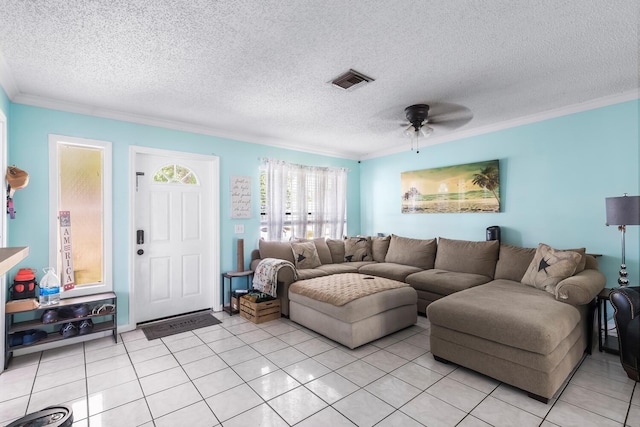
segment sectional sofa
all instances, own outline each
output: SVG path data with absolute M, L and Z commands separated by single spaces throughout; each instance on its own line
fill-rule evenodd
M 252 252 L 252 270 L 264 258 L 286 259 L 296 266 L 296 271 L 286 269 L 279 271 L 277 292 L 283 315 L 289 316 L 291 309 L 301 302 L 303 311 L 294 320 L 322 333 L 333 311 L 325 310 L 322 316 L 317 316 L 312 304 L 289 290 L 293 283 L 317 282 L 311 279 L 320 278 L 322 282 L 336 282 L 346 273 L 383 278 L 407 284 L 415 291 L 417 312 L 428 317 L 431 324 L 430 344 L 432 354 L 437 360 L 459 364 L 525 390 L 536 399 L 546 401 L 555 394 L 590 346 L 592 334 L 594 298 L 605 285 L 605 278 L 598 270 L 595 258 L 585 253 L 585 248 L 559 251 L 542 244 L 535 248 L 523 248 L 492 241 L 475 242 L 442 238 L 437 239 L 416 239 L 392 235 L 384 237 L 356 237 L 343 240 L 319 239 L 303 242 L 259 242 L 259 248 Z M 408 318 L 403 316 L 402 324 L 406 325 Z

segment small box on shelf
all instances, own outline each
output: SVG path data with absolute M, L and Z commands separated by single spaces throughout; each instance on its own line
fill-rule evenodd
M 39 308 L 39 302 L 34 298 L 27 298 L 29 299 L 24 299 L 8 301 L 5 306 L 5 311 L 7 314 L 20 312 L 33 310 Z

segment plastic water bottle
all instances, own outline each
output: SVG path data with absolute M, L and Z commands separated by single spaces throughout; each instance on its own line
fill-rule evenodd
M 55 269 L 51 267 L 42 269 L 45 273 L 45 274 L 40 283 L 40 294 L 39 301 L 40 305 L 49 305 L 58 304 L 60 300 L 60 280 L 55 273 Z

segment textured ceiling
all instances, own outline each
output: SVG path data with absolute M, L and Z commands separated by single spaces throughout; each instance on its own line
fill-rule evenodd
M 539 0 L 535 1 L 387 0 L 365 1 L 343 0 L 186 0 L 0 0 L 0 82 L 13 101 L 182 128 L 253 142 L 359 159 L 410 148 L 410 141 L 401 135 L 404 107 L 415 103 L 456 104 L 471 110 L 473 119 L 457 130 L 435 127 L 435 133 L 426 142 L 437 143 L 489 127 L 602 98 L 620 96 L 638 96 L 638 35 L 640 4 L 637 0 Z M 348 92 L 334 87 L 327 82 L 352 67 L 376 80 Z

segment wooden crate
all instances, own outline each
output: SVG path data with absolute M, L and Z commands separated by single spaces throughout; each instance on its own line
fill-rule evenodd
M 277 319 L 281 317 L 280 310 L 280 300 L 278 299 L 256 303 L 251 301 L 243 295 L 240 299 L 240 315 L 244 318 L 252 322 L 257 324 Z

